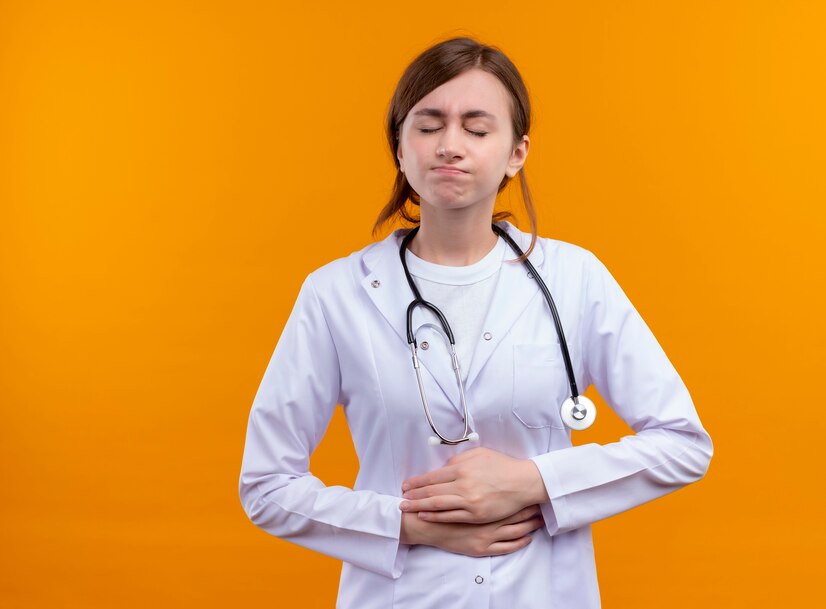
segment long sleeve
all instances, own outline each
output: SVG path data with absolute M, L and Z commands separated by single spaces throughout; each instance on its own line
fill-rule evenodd
M 593 255 L 589 254 L 581 343 L 588 384 L 593 383 L 602 397 L 636 433 L 606 445 L 590 444 L 557 450 L 534 457 L 551 500 L 543 509 L 549 534 L 563 533 L 624 511 L 664 495 L 705 476 L 713 451 L 711 440 L 701 424 L 687 389 L 650 330 L 605 266 Z
M 249 418 L 239 485 L 240 499 L 250 520 L 268 533 L 391 578 L 400 577 L 407 547 L 399 544 L 401 519 L 400 498 L 364 490 L 357 491 L 339 486 L 326 486 L 308 471 L 310 456 L 326 430 L 338 400 L 341 377 L 337 352 L 320 303 L 312 283 L 312 274 L 303 284 L 292 312 L 271 358 L 254 400 Z

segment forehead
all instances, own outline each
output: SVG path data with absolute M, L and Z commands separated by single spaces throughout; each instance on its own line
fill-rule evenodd
M 508 120 L 510 109 L 510 100 L 508 92 L 498 78 L 488 72 L 478 69 L 471 69 L 444 83 L 432 91 L 411 108 L 410 117 L 416 116 L 416 112 L 423 109 L 435 109 L 448 116 L 459 116 L 470 111 L 482 111 L 491 115 L 493 119 Z

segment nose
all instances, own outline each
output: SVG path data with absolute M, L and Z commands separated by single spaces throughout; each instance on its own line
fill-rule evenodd
M 464 153 L 461 141 L 461 127 L 457 127 L 452 125 L 448 125 L 442 130 L 441 135 L 437 144 L 436 155 L 447 160 L 463 157 Z

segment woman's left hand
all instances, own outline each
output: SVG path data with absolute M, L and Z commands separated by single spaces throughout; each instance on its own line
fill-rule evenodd
M 475 448 L 452 457 L 444 467 L 406 480 L 402 486 L 404 501 L 400 506 L 403 512 L 417 512 L 420 518 L 434 522 L 451 522 L 484 523 L 497 521 L 510 516 L 528 506 L 548 502 L 549 498 L 538 469 L 531 460 L 513 458 L 500 452 L 485 448 Z

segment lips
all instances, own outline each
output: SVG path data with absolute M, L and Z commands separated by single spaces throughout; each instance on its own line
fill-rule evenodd
M 454 166 L 438 166 L 433 168 L 433 171 L 444 174 L 449 175 L 459 175 L 467 173 L 466 171 L 458 168 Z

